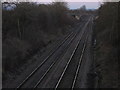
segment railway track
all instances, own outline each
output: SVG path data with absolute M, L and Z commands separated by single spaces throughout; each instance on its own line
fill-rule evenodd
M 77 48 L 79 44 L 81 41 L 83 36 L 85 35 L 84 33 L 86 32 L 82 32 L 82 35 L 79 40 L 77 41 L 77 44 L 75 46 L 74 50 L 72 52 L 68 61 L 67 61 L 67 63 L 66 62 L 63 62 L 63 60 L 62 60 L 63 58 L 60 58 L 60 59 L 58 63 L 60 62 L 61 59 L 61 62 L 62 64 L 65 63 L 65 65 L 63 65 L 63 66 L 59 64 L 56 64 L 56 66 L 55 65 L 53 69 L 56 68 L 56 66 L 58 66 L 57 70 L 53 72 L 53 74 L 52 75 L 54 75 L 53 77 L 49 76 L 53 70 L 50 71 L 50 73 L 48 73 L 48 76 L 45 76 L 49 78 L 46 78 L 46 80 L 43 80 L 43 81 L 39 82 L 39 84 L 37 84 L 38 86 L 37 88 L 44 88 L 47 87 L 47 88 L 57 88 L 60 82 L 61 82 L 61 79 L 63 78 L 63 76 L 66 71 L 66 70 L 68 68 L 68 66 L 71 60 L 73 61 L 72 59 L 76 51 L 79 48 Z M 54 77 L 57 77 L 54 75 L 54 73 L 58 74 L 57 79 L 55 78 Z M 67 85 L 67 88 L 71 85 L 68 84 L 69 81 L 67 81 L 67 83 L 68 85 Z M 60 68 L 61 66 L 64 67 L 64 69 Z M 51 84 L 52 82 L 54 82 L 54 84 Z M 48 79 L 53 78 L 51 80 Z M 47 82 L 47 84 L 43 82 Z M 62 72 L 62 74 L 60 73 L 59 72 Z M 70 71 L 73 71 L 70 69 Z M 59 76 L 60 74 L 61 76 Z M 64 89 L 65 87 L 63 87 Z M 72 74 L 69 74 L 72 75 Z M 59 78 L 59 77 L 61 77 Z M 56 82 L 56 81 L 58 81 Z M 87 24 L 86 24 L 87 25 Z M 84 40 L 83 40 L 84 41 Z M 65 67 L 64 66 L 65 66 Z M 58 72 L 57 72 L 58 71 Z M 49 77 L 50 77 L 50 78 Z M 70 77 L 71 78 L 71 77 Z M 47 80 L 48 80 L 48 81 Z M 64 81 L 65 82 L 65 81 Z M 57 84 L 56 84 L 57 83 Z M 56 84 L 56 85 L 55 85 Z
M 36 68 L 35 67 L 34 71 L 31 72 L 28 76 L 29 77 L 26 77 L 24 81 L 21 83 L 19 84 L 21 85 L 17 86 L 17 88 L 21 88 L 28 80 L 29 79 L 35 74 L 33 73 L 36 73 L 40 67 L 42 67 L 43 64 L 54 54 L 59 47 L 63 45 L 63 44 L 69 37 L 73 35 L 73 32 L 69 34 L 59 46 L 55 49 L 53 50 L 55 51 L 51 51 L 51 53 L 41 62 L 43 63 L 39 63 L 41 64 Z
M 58 47 L 56 47 L 56 49 L 55 48 L 53 52 L 51 49 L 50 53 L 51 52 L 42 62 L 43 63 L 39 63 L 41 64 L 33 70 L 28 76 L 29 77 L 26 77 L 22 83 L 19 83 L 21 84 L 16 87 L 19 88 L 23 86 L 26 81 L 27 83 L 27 80 L 31 77 L 33 76 L 31 75 L 35 75 L 34 74 L 46 61 L 50 58 L 53 53 L 55 53 L 55 51 L 66 41 L 69 37 L 73 35 L 73 32 L 71 33 L 66 37 L 65 38 L 61 43 L 60 46 L 58 41 Z
M 79 31 L 80 27 L 76 31 L 71 33 L 67 36 L 65 38 L 62 42 L 57 44 L 58 46 L 52 51 L 51 52 L 42 62 L 42 63 L 31 72 L 17 87 L 17 89 L 22 88 L 40 88 L 40 85 L 44 85 L 41 83 L 43 83 L 45 78 L 48 77 L 52 70 L 52 68 L 53 70 L 58 63 L 59 65 L 60 60 L 64 57 L 66 52 L 67 52 L 71 45 L 72 42 L 74 45 L 74 41 L 78 42 L 77 43 L 77 44 L 73 46 L 76 48 L 73 48 L 72 52 L 69 59 L 66 64 L 61 74 L 58 75 L 60 75 L 58 80 L 55 86 L 53 87 L 58 88 L 61 86 L 61 82 L 64 81 L 63 78 L 64 80 L 63 76 L 64 78 L 66 74 L 66 70 L 68 73 L 68 68 L 73 60 L 74 55 L 75 56 L 78 49 L 78 48 L 82 50 L 80 53 L 81 56 L 79 57 L 80 59 L 81 60 L 75 62 L 79 62 L 77 66 L 75 72 L 76 70 L 75 74 L 74 79 L 72 83 L 72 88 L 74 88 L 74 87 L 78 73 L 82 59 L 85 49 L 86 44 L 85 44 L 87 40 L 87 35 L 86 36 L 87 31 L 85 29 L 87 26 L 90 20 L 90 18 L 84 26 L 83 30 Z M 83 40 L 83 43 L 81 47 L 82 48 L 79 48 L 80 42 L 82 42 Z M 86 37 L 84 37 L 85 35 Z M 32 86 L 31 84 L 32 82 Z M 77 38 L 79 39 L 76 39 Z
M 77 78 L 79 73 L 81 73 L 80 70 L 82 67 L 81 66 L 83 59 L 83 57 L 85 53 L 88 39 L 89 35 L 89 34 L 91 31 L 91 25 L 92 25 L 91 23 L 87 29 L 88 29 L 83 35 L 86 37 L 82 37 L 80 41 L 78 42 L 76 47 L 75 50 L 71 56 L 71 57 L 68 61 L 59 79 L 55 87 L 56 88 L 72 88 L 72 89 L 76 88 L 75 84 L 76 85 Z
M 77 43 L 76 47 L 73 52 L 64 69 L 55 87 L 56 88 L 74 88 L 74 87 L 77 77 L 80 67 L 84 53 L 86 47 L 86 43 L 88 36 L 86 36 L 85 40 L 82 39 L 85 39 L 83 38 Z M 84 41 L 83 44 L 80 43 L 81 40 L 82 42 L 82 40 Z M 77 55 L 77 59 L 76 57 Z M 78 56 L 79 55 L 81 56 Z

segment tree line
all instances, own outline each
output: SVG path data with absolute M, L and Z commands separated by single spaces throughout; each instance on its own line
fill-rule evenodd
M 21 66 L 27 61 L 27 57 L 33 56 L 31 54 L 35 53 L 35 52 L 44 47 L 53 41 L 57 38 L 58 38 L 62 35 L 64 35 L 69 32 L 69 29 L 66 28 L 74 25 L 75 21 L 75 20 L 66 13 L 67 11 L 68 13 L 69 9 L 67 6 L 67 3 L 63 2 L 54 2 L 50 4 L 42 4 L 27 2 L 20 2 L 18 3 L 3 3 L 2 6 L 3 6 L 2 13 L 2 32 L 3 38 L 2 36 L 3 42 L 3 46 L 2 44 L 3 52 L 3 79 L 5 79 L 5 77 L 9 77 L 7 75 L 7 73 L 12 72 L 13 74 L 15 70 L 15 66 L 17 70 L 20 66 Z

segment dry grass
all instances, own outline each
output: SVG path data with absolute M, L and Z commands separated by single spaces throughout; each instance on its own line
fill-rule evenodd
M 95 31 L 97 43 L 96 48 L 96 65 L 100 65 L 97 70 L 101 70 L 100 71 L 102 77 L 101 81 L 100 88 L 118 88 L 118 71 L 119 73 L 118 66 L 118 42 L 119 40 L 118 35 L 119 35 L 117 26 L 118 24 L 118 12 L 119 14 L 118 10 L 117 12 L 119 3 L 105 3 L 104 5 L 100 7 L 98 15 L 99 15 L 99 18 L 96 20 Z M 115 12 L 112 12 L 113 11 Z
M 8 78 L 9 74 L 7 73 L 16 73 L 20 67 L 28 61 L 31 56 L 41 49 L 47 46 L 47 45 L 55 40 L 60 37 L 70 32 L 68 28 L 67 30 L 66 27 L 74 25 L 74 21 L 76 21 L 65 13 L 69 10 L 67 7 L 66 3 L 62 2 L 58 2 L 46 5 L 42 4 L 38 5 L 34 3 L 22 2 L 20 3 L 15 3 L 16 6 L 17 7 L 12 10 L 9 10 L 3 9 L 3 15 L 2 19 L 3 25 L 3 33 L 2 31 L 3 37 L 3 43 L 2 47 L 3 51 L 3 81 L 7 78 Z

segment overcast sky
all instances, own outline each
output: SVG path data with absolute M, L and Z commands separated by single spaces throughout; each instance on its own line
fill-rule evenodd
M 95 9 L 99 8 L 100 4 L 100 2 L 101 4 L 103 0 L 2 0 L 3 2 L 6 1 L 20 1 L 18 2 L 28 1 L 37 2 L 46 4 L 57 1 L 64 1 L 68 3 L 68 7 L 71 9 L 76 9 L 81 7 L 81 6 L 85 5 L 87 9 Z
M 101 4 L 102 0 L 61 0 L 61 1 L 64 1 L 68 3 L 68 7 L 71 9 L 75 9 L 79 8 L 84 5 L 85 5 L 87 9 L 98 9 L 100 5 L 100 2 Z M 55 1 L 60 1 L 60 0 L 35 0 L 37 1 L 35 2 L 39 2 L 47 4 L 48 3 Z
M 98 2 L 68 2 L 68 6 L 70 9 L 74 9 L 79 8 L 84 5 L 86 5 L 86 8 L 89 9 L 98 9 L 100 5 L 100 3 Z
M 98 9 L 100 5 L 100 2 L 66 2 L 68 3 L 68 7 L 71 9 L 75 9 L 79 8 L 84 5 L 85 5 L 87 9 Z M 39 2 L 45 4 L 51 3 L 49 2 Z

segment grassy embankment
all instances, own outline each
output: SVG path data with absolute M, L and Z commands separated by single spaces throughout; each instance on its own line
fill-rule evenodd
M 101 6 L 98 11 L 98 16 L 99 16 L 95 21 L 95 28 L 94 33 L 96 36 L 97 43 L 96 48 L 96 54 L 95 58 L 97 67 L 97 71 L 99 71 L 101 75 L 102 78 L 101 79 L 100 88 L 117 88 L 119 83 L 118 82 L 118 76 L 119 71 L 118 66 L 118 60 L 119 52 L 118 54 L 120 44 L 120 40 L 119 35 L 120 35 L 119 31 L 120 23 L 120 3 L 112 3 L 108 2 L 110 3 L 105 3 L 102 5 Z
M 19 67 L 21 67 L 30 59 L 27 59 L 44 47 L 44 48 L 50 43 L 56 40 L 56 38 L 58 38 L 68 33 L 70 28 L 69 27 L 73 26 L 75 21 L 72 17 L 68 16 L 66 12 L 70 9 L 67 8 L 67 4 L 63 2 L 55 2 L 51 4 L 46 5 L 42 4 L 28 3 L 23 2 L 25 3 L 14 3 L 15 8 L 10 10 L 3 9 L 2 12 L 3 13 L 2 16 L 3 28 L 2 32 L 3 36 L 3 42 L 2 46 L 3 50 L 3 80 L 4 80 L 10 76 L 10 73 L 13 73 L 14 75 L 19 71 Z M 13 3 L 8 5 L 12 5 L 13 7 Z M 2 5 L 5 6 L 5 4 Z

